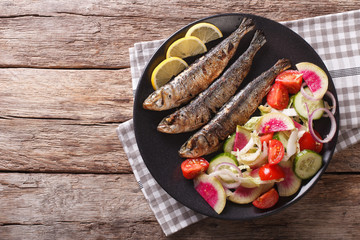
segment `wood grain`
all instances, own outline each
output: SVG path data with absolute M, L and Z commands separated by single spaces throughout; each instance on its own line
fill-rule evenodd
M 164 235 L 161 230 L 134 179 L 132 175 L 70 174 L 36 174 L 4 173 L 0 176 L 0 212 L 0 237 L 7 239 L 16 239 L 16 235 L 29 239 L 142 239 L 146 238 L 155 239 L 165 239 Z M 230 239 L 354 239 L 360 234 L 359 222 L 360 216 L 359 206 L 360 196 L 360 175 L 348 175 L 342 176 L 339 182 L 339 175 L 334 175 L 324 175 L 315 187 L 302 199 L 282 212 L 260 219 L 242 222 L 218 220 L 209 218 L 180 231 L 171 237 L 171 239 L 197 239 L 208 238 L 210 233 L 213 238 Z
M 0 171 L 42 172 L 99 173 L 132 173 L 131 169 L 125 153 L 115 131 L 118 123 L 100 124 L 81 124 L 81 121 L 52 119 L 10 118 L 0 119 L 0 156 Z M 360 172 L 360 143 L 334 155 L 326 172 Z
M 129 163 L 115 132 L 117 125 L 132 118 L 133 102 L 128 48 L 136 42 L 167 38 L 176 30 L 197 19 L 220 13 L 238 12 L 256 14 L 278 21 L 291 20 L 359 9 L 360 0 L 304 1 L 267 0 L 225 1 L 207 0 L 170 1 L 160 0 L 111 1 L 87 0 L 82 1 L 46 0 L 2 0 L 0 4 L 0 210 L 0 239 L 206 239 L 210 238 L 219 239 L 357 239 L 360 234 L 360 197 L 360 143 L 334 155 L 326 172 L 315 186 L 303 199 L 281 212 L 265 218 L 243 222 L 206 219 L 180 231 L 169 238 L 165 237 L 134 177 Z
M 341 11 L 346 11 L 358 9 L 360 1 L 347 1 L 343 0 L 329 1 L 270 1 L 244 1 L 236 2 L 226 1 L 221 3 L 214 1 L 191 0 L 186 2 L 161 0 L 157 1 L 108 1 L 101 2 L 89 0 L 70 3 L 64 0 L 60 1 L 25 1 L 2 1 L 2 10 L 0 14 L 0 67 L 27 67 L 50 68 L 123 68 L 129 66 L 128 49 L 136 42 L 167 38 L 176 30 L 196 19 L 220 13 L 238 12 L 256 14 L 278 21 L 284 21 L 316 16 Z
M 64 172 L 77 173 L 81 172 L 100 173 L 132 173 L 131 169 L 125 153 L 115 131 L 117 124 L 109 124 L 83 125 L 79 124 L 74 121 L 62 120 L 53 120 L 15 119 L 0 119 L 0 130 L 1 134 L 0 139 L 0 153 L 1 157 L 0 164 L 0 171 L 53 172 Z
M 42 172 L 99 173 L 130 173 L 132 172 L 125 153 L 120 142 L 117 137 L 115 130 L 118 124 L 82 124 L 77 121 L 71 120 L 16 118 L 10 118 L 6 119 L 0 119 L 0 132 L 2 133 L 0 137 L 0 153 L 1 157 L 0 164 L 0 171 Z M 356 144 L 349 149 L 336 154 L 331 161 L 329 166 L 326 172 L 360 172 L 360 144 Z
M 117 70 L 71 70 L 37 69 L 16 68 L 12 69 L 7 68 L 5 69 L 0 69 L 0 84 L 1 88 L 0 97 L 0 117 L 4 118 L 21 117 L 19 118 L 52 119 L 61 119 L 77 121 L 82 124 L 105 123 L 119 123 L 128 120 L 132 118 L 133 104 L 133 93 L 131 89 L 131 76 L 129 69 Z

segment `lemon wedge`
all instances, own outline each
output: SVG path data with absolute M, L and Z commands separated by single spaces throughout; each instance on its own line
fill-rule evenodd
M 198 38 L 193 36 L 189 36 L 189 37 L 180 38 L 171 44 L 168 49 L 166 55 L 167 58 L 172 57 L 186 58 L 191 56 L 195 56 L 196 55 L 201 54 L 207 51 L 207 49 L 204 43 Z
M 182 59 L 178 57 L 171 57 L 164 60 L 153 70 L 151 78 L 151 82 L 154 89 L 155 90 L 156 90 L 167 83 L 172 77 L 177 75 L 186 68 L 188 67 L 188 64 Z
M 223 37 L 223 35 L 221 31 L 215 25 L 208 23 L 199 23 L 197 24 L 196 24 L 189 29 L 186 34 L 185 37 L 194 36 L 198 38 L 204 43 L 206 43 L 217 39 Z

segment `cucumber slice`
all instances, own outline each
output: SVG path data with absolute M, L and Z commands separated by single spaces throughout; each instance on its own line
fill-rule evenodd
M 287 135 L 283 132 L 278 132 L 273 135 L 273 139 L 279 140 L 283 145 L 286 152 L 286 148 L 288 144 L 288 139 Z
M 225 153 L 231 153 L 231 152 L 233 149 L 235 138 L 236 133 L 234 133 L 228 137 L 225 142 L 223 146 L 223 149 Z
M 210 160 L 209 166 L 207 172 L 209 174 L 213 172 L 218 164 L 225 162 L 232 163 L 238 166 L 239 164 L 235 156 L 229 153 L 220 153 Z
M 315 175 L 322 165 L 322 156 L 317 153 L 313 151 L 309 150 L 306 149 L 297 154 L 294 163 L 294 171 L 297 176 L 302 179 L 306 179 L 310 178 Z
M 322 99 L 315 101 L 309 100 L 304 97 L 301 92 L 299 92 L 295 95 L 294 102 L 294 108 L 297 113 L 302 117 L 306 119 L 308 119 L 308 115 L 307 110 L 305 104 L 305 102 L 308 106 L 310 114 L 315 110 L 319 108 L 324 108 L 324 102 Z M 319 119 L 322 117 L 323 113 L 323 111 L 319 111 L 314 115 L 314 119 Z M 305 88 L 305 90 L 309 95 L 312 94 L 308 88 Z

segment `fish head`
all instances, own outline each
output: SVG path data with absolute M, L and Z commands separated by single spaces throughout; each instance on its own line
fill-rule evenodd
M 153 110 L 159 110 L 164 104 L 162 93 L 163 92 L 158 90 L 152 93 L 148 96 L 143 103 L 143 107 L 144 109 Z
M 179 155 L 184 158 L 194 158 L 202 156 L 207 148 L 208 148 L 208 142 L 204 136 L 202 135 L 196 135 L 192 137 L 187 141 L 187 142 L 183 144 L 179 151 Z

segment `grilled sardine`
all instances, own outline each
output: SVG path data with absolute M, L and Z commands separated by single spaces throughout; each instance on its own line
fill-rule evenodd
M 225 73 L 187 105 L 168 116 L 163 119 L 157 127 L 158 131 L 172 134 L 192 131 L 197 129 L 206 124 L 211 118 L 235 93 L 250 70 L 254 56 L 265 43 L 266 41 L 264 34 L 260 31 L 256 31 L 254 36 L 247 50 L 224 72 Z
M 281 59 L 272 67 L 247 85 L 243 90 L 238 93 L 225 104 L 211 121 L 196 133 L 183 145 L 179 151 L 179 156 L 186 158 L 191 158 L 206 155 L 218 150 L 222 143 L 229 135 L 235 131 L 237 125 L 244 125 L 257 108 L 270 89 L 271 85 L 278 74 L 287 69 L 291 66 L 290 61 L 286 59 Z
M 143 108 L 157 111 L 161 111 L 177 107 L 188 102 L 209 86 L 222 72 L 235 53 L 241 39 L 250 31 L 255 27 L 251 19 L 244 18 L 237 30 L 236 30 L 228 37 L 221 42 L 206 54 L 193 63 L 192 65 L 177 76 L 171 81 L 152 93 L 148 97 L 143 103 Z

